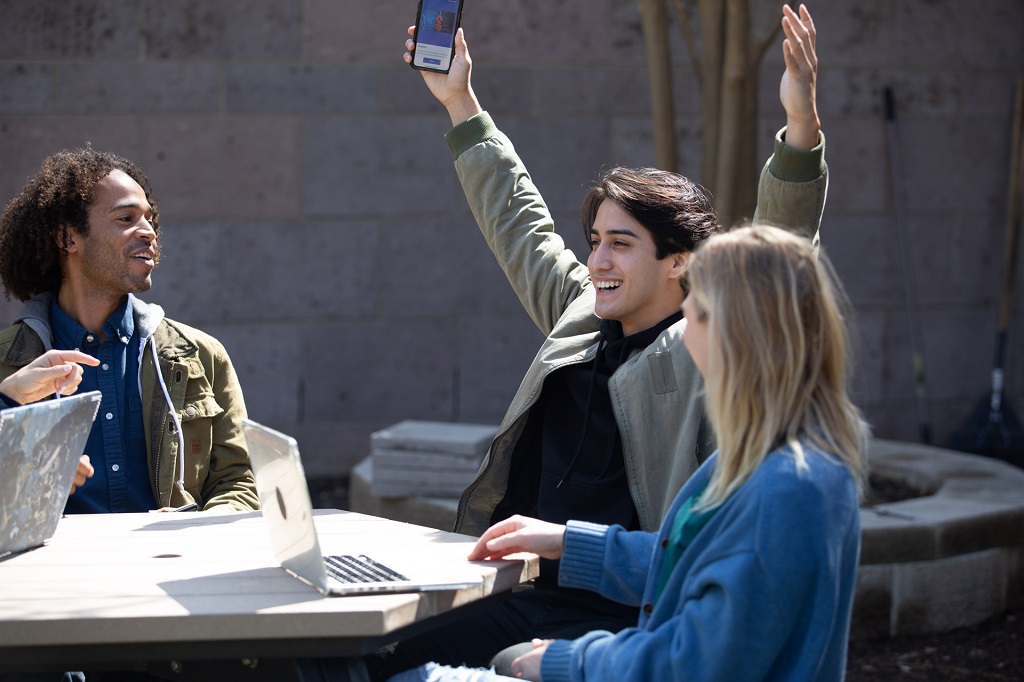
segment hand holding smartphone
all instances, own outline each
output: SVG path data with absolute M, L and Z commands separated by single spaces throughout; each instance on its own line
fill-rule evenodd
M 419 0 L 415 30 L 413 37 L 414 46 L 412 66 L 417 69 L 448 74 L 454 54 L 454 42 L 456 30 L 460 27 L 463 0 Z

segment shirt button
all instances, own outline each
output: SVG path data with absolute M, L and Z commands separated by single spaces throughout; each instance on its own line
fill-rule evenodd
M 643 605 L 643 610 L 644 614 L 649 615 L 653 612 L 653 604 L 651 603 L 647 603 Z
M 127 344 L 129 340 L 127 337 L 123 336 L 121 338 L 122 343 Z
M 666 549 L 668 546 L 669 542 L 667 538 L 666 538 L 662 540 L 661 545 L 662 549 Z
M 91 343 L 92 342 L 93 342 L 95 338 L 93 335 L 90 334 L 86 336 L 86 341 Z
M 107 363 L 103 363 L 102 365 L 102 369 L 105 370 L 109 370 L 109 366 Z
M 111 470 L 115 472 L 119 471 L 119 467 L 120 468 L 118 464 L 114 464 L 111 466 Z
M 113 414 L 109 412 L 107 414 L 106 412 L 105 418 L 108 420 L 112 420 L 113 418 Z
M 192 417 L 196 415 L 197 411 L 197 409 L 193 406 L 191 405 L 186 408 L 185 412 L 186 416 Z

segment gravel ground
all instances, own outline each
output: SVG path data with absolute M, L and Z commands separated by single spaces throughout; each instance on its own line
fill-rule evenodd
M 901 636 L 889 638 L 861 637 L 856 631 L 851 635 L 846 682 L 891 681 L 970 681 L 974 682 L 1019 681 L 1024 680 L 1024 611 L 1011 611 L 981 624 L 944 633 L 915 636 Z

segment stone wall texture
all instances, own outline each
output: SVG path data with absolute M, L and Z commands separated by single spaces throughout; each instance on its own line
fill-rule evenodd
M 147 170 L 160 201 L 165 257 L 147 299 L 162 304 L 169 315 L 221 338 L 236 362 L 251 417 L 298 437 L 309 475 L 342 475 L 369 452 L 369 433 L 403 419 L 497 423 L 541 340 L 481 240 L 457 183 L 443 135 L 449 127 L 447 116 L 400 56 L 416 0 L 3 0 L 0 9 L 0 197 L 16 194 L 48 153 L 86 143 L 133 158 Z M 1017 0 L 978 0 L 968 8 L 951 0 L 862 0 L 809 3 L 820 33 L 819 107 L 828 141 L 831 185 L 821 237 L 857 308 L 855 394 L 879 437 L 915 440 L 919 420 L 881 90 L 888 85 L 895 90 L 909 252 L 919 301 L 911 314 L 921 324 L 929 419 L 941 444 L 988 391 L 1001 281 L 1014 82 L 1024 74 L 1024 4 Z M 650 106 L 637 7 L 633 0 L 468 0 L 464 20 L 475 62 L 474 81 L 482 103 L 513 138 L 573 249 L 583 248 L 576 213 L 587 186 L 604 166 L 653 164 Z M 699 97 L 681 32 L 672 26 L 681 171 L 699 174 Z M 1006 383 L 1011 400 L 1024 409 L 1024 277 L 1016 280 Z M 777 38 L 762 67 L 761 151 L 769 153 L 771 133 L 785 121 L 776 91 L 783 64 Z M 10 321 L 19 303 L 0 300 L 0 323 Z

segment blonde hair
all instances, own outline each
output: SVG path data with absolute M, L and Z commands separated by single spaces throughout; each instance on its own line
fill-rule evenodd
M 799 468 L 807 465 L 801 441 L 840 459 L 851 471 L 859 490 L 867 469 L 864 456 L 866 426 L 847 394 L 847 361 L 848 335 L 843 312 L 848 306 L 843 290 L 825 256 L 816 254 L 811 242 L 778 228 L 754 225 L 712 237 L 698 249 L 688 269 L 688 285 L 699 316 L 707 321 L 706 409 L 719 449 L 715 470 L 699 505 L 704 509 L 721 503 L 750 477 L 770 452 L 785 444 L 790 445 Z

